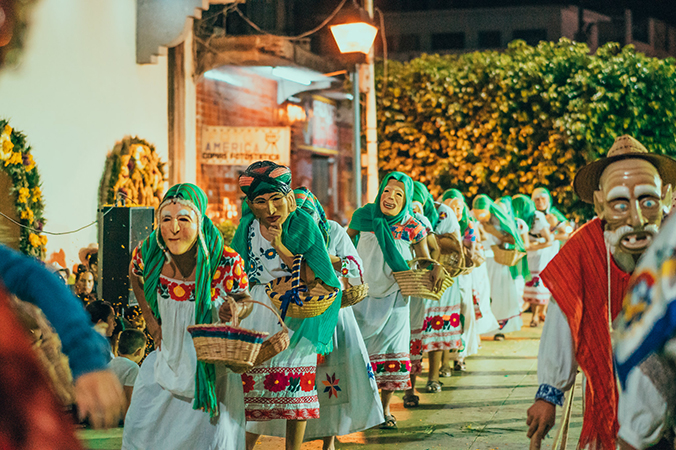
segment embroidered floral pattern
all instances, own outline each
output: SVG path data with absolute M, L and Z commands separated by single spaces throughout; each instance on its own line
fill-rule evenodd
M 366 368 L 367 368 L 367 372 L 369 379 L 374 379 L 375 381 L 375 376 L 372 365 L 371 363 L 367 363 Z
M 330 377 L 327 372 L 326 376 L 327 380 L 321 382 L 326 386 L 323 393 L 328 393 L 330 398 L 333 396 L 338 397 L 338 392 L 341 392 L 341 388 L 339 386 L 339 379 L 337 379 L 335 373 Z
M 315 390 L 315 373 L 306 373 L 301 376 L 300 380 L 300 384 L 301 390 L 305 392 L 309 392 Z
M 415 244 L 421 241 L 427 234 L 426 227 L 417 219 L 411 216 L 404 224 L 395 224 L 390 227 L 394 238 L 403 240 L 412 244 Z
M 247 374 L 242 374 L 241 377 L 242 378 L 243 390 L 245 394 L 249 392 L 253 389 L 255 385 L 255 381 L 253 377 Z
M 264 382 L 264 388 L 272 392 L 279 392 L 285 390 L 289 385 L 289 378 L 286 374 L 278 373 L 271 373 L 266 376 Z
M 450 316 L 450 326 L 454 328 L 455 328 L 461 325 L 460 314 L 456 313 L 455 313 Z
M 275 249 L 274 248 L 270 248 L 266 250 L 261 249 L 261 253 L 269 260 L 272 260 L 276 258 L 277 257 L 277 253 Z
M 422 341 L 421 339 L 417 339 L 411 341 L 410 351 L 411 355 L 422 355 Z

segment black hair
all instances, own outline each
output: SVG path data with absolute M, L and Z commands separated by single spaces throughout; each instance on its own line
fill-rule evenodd
M 77 267 L 76 274 L 76 281 L 79 281 L 81 275 L 87 273 L 91 273 L 94 278 L 95 278 L 93 273 L 87 266 L 83 264 L 79 264 Z
M 90 303 L 86 306 L 86 310 L 89 314 L 92 322 L 94 325 L 100 321 L 107 322 L 109 316 L 115 312 L 111 304 L 105 301 L 97 300 Z
M 134 329 L 128 329 L 120 332 L 118 343 L 118 355 L 130 355 L 136 352 L 140 348 L 144 348 L 146 345 L 147 339 L 145 335 L 142 331 Z
M 87 256 L 87 261 L 90 269 L 93 264 L 98 264 L 98 252 L 94 253 L 92 253 Z

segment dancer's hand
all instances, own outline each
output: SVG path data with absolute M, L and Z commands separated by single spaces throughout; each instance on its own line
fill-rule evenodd
M 433 291 L 438 292 L 442 288 L 444 279 L 444 272 L 442 267 L 440 264 L 436 263 L 430 273 L 432 283 L 433 287 Z
M 530 426 L 526 436 L 531 439 L 530 450 L 539 450 L 541 447 L 541 441 L 553 427 L 555 423 L 556 409 L 555 405 L 539 398 L 527 411 L 527 425 Z
M 92 428 L 108 428 L 117 426 L 123 415 L 126 403 L 126 399 L 122 387 L 115 374 L 107 369 L 84 374 L 77 378 L 74 388 L 75 400 L 81 421 L 87 417 Z
M 279 250 L 283 246 L 282 239 L 282 230 L 281 226 L 273 225 L 267 228 L 268 233 L 271 237 L 271 244 L 274 249 Z

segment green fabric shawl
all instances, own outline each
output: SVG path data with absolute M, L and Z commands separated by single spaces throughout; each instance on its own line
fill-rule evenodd
M 458 222 L 461 228 L 461 232 L 464 234 L 469 225 L 471 219 L 469 213 L 469 208 L 462 193 L 456 189 L 449 189 L 444 192 L 442 198 L 442 202 L 448 199 L 458 199 L 462 200 L 463 206 L 463 210 L 461 220 Z
M 300 187 L 294 190 L 294 194 L 296 199 L 297 207 L 305 211 L 314 219 L 318 226 L 328 248 L 330 241 L 330 227 L 324 210 L 321 204 L 314 194 L 307 187 Z
M 414 181 L 413 201 L 419 201 L 423 206 L 423 213 L 430 222 L 434 230 L 439 220 L 439 214 L 434 205 L 434 199 L 425 185 L 418 181 Z
M 527 281 L 532 279 L 527 261 L 527 257 L 522 257 L 516 265 L 510 267 L 510 272 L 513 278 L 517 278 L 520 274 Z M 518 226 L 516 223 L 516 216 L 514 212 L 512 198 L 508 196 L 504 196 L 496 201 L 496 204 L 502 206 L 509 217 L 515 224 L 515 229 L 518 235 Z
M 173 199 L 178 203 L 188 206 L 196 212 L 199 219 L 197 250 L 195 306 L 195 324 L 212 323 L 211 281 L 216 271 L 222 255 L 224 246 L 222 235 L 206 215 L 207 199 L 206 194 L 198 187 L 192 184 L 184 183 L 172 186 L 166 194 L 161 205 L 155 213 L 159 224 L 159 215 L 164 203 Z M 145 298 L 156 318 L 160 319 L 157 297 L 158 284 L 162 268 L 170 256 L 158 227 L 141 245 L 141 251 L 144 267 L 143 273 Z M 216 395 L 216 377 L 214 365 L 198 361 L 195 379 L 195 394 L 193 409 L 201 409 L 209 413 L 212 418 L 219 415 L 218 401 Z
M 525 195 L 521 194 L 515 194 L 512 199 L 512 203 L 515 217 L 524 220 L 529 227 L 532 227 L 536 210 L 534 203 L 531 198 Z
M 545 213 L 546 214 L 553 214 L 557 218 L 559 222 L 564 222 L 568 219 L 554 206 L 553 202 L 553 198 L 548 188 L 544 187 L 536 187 L 533 192 L 532 197 L 536 196 L 537 193 L 544 193 L 548 197 L 549 201 L 549 206 Z
M 525 252 L 525 245 L 518 231 L 514 218 L 510 216 L 488 196 L 483 193 L 474 198 L 473 205 L 474 208 L 484 210 L 488 209 L 492 217 L 498 219 L 501 231 L 511 236 L 515 240 L 514 248 L 521 252 Z M 526 256 L 519 261 L 519 263 L 515 266 L 510 267 L 510 271 L 513 278 L 515 278 L 519 275 L 523 275 L 527 281 L 531 279 L 530 271 L 528 269 Z M 511 248 L 511 245 L 506 246 Z
M 282 226 L 282 241 L 289 251 L 296 255 L 301 254 L 316 276 L 329 286 L 340 288 L 341 286 L 333 268 L 323 237 L 317 225 L 309 214 L 298 208 L 290 214 Z M 290 345 L 295 346 L 303 336 L 311 341 L 315 346 L 317 353 L 322 354 L 330 353 L 333 348 L 333 336 L 341 304 L 342 290 L 330 306 L 322 315 L 312 318 L 300 319 L 286 318 L 285 322 L 288 327 L 294 330 Z M 232 241 L 232 247 L 238 252 L 245 262 L 245 267 L 249 270 L 248 232 L 251 225 L 256 218 L 250 209 L 246 207 Z
M 374 202 L 366 205 L 355 211 L 350 222 L 349 228 L 361 232 L 374 232 L 384 256 L 385 261 L 394 272 L 410 270 L 410 268 L 408 264 L 396 247 L 395 241 L 391 231 L 391 226 L 401 222 L 407 214 L 412 214 L 411 210 L 411 206 L 413 191 L 413 181 L 409 176 L 401 172 L 392 172 L 385 177 L 380 185 L 378 194 Z M 389 180 L 392 179 L 399 181 L 404 184 L 405 192 L 405 202 L 401 211 L 397 216 L 388 216 L 382 213 L 380 206 L 381 196 Z

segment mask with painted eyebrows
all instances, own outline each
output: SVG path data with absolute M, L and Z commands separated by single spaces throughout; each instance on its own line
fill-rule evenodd
M 614 254 L 618 252 L 636 255 L 644 252 L 657 232 L 662 220 L 664 210 L 663 203 L 668 193 L 670 202 L 670 187 L 664 190 L 662 181 L 656 168 L 648 161 L 641 159 L 624 159 L 611 164 L 603 171 L 599 184 L 599 190 L 594 193 L 594 199 L 595 209 L 599 217 L 605 221 L 605 234 Z

